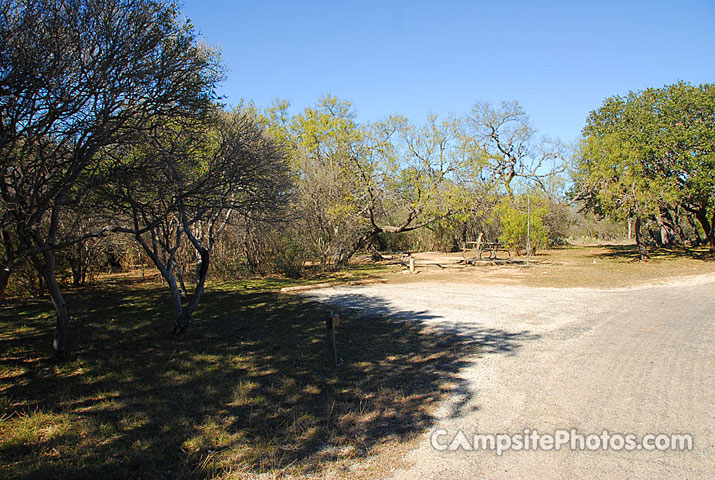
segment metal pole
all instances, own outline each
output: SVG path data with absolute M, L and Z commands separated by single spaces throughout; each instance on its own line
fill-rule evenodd
M 530 197 L 528 197 L 527 200 L 527 266 L 529 265 L 530 259 Z

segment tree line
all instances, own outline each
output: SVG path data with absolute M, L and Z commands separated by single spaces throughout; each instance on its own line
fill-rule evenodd
M 65 359 L 69 345 L 69 312 L 57 278 L 57 252 L 79 247 L 110 232 L 130 234 L 168 283 L 172 292 L 176 333 L 183 332 L 203 292 L 214 242 L 234 212 L 261 212 L 280 205 L 289 183 L 282 150 L 266 136 L 255 121 L 241 112 L 224 112 L 216 103 L 215 86 L 224 74 L 216 52 L 201 43 L 189 22 L 182 19 L 174 4 L 151 0 L 84 0 L 57 2 L 50 0 L 3 1 L 0 12 L 0 192 L 2 251 L 0 286 L 4 290 L 13 271 L 27 263 L 39 273 L 58 315 L 52 353 L 57 360 Z M 174 255 L 182 244 L 189 245 L 195 257 L 195 273 L 188 302 L 181 301 Z
M 476 103 L 466 115 L 430 116 L 419 125 L 399 115 L 361 124 L 351 103 L 328 95 L 298 113 L 281 100 L 263 109 L 247 103 L 228 110 L 216 95 L 216 85 L 226 76 L 217 51 L 205 45 L 175 5 L 161 0 L 12 0 L 0 5 L 0 296 L 12 280 L 37 279 L 50 296 L 57 316 L 52 356 L 61 361 L 69 352 L 70 313 L 62 293 L 63 277 L 70 271 L 74 285 L 86 283 L 98 269 L 153 266 L 170 290 L 174 332 L 184 333 L 202 296 L 210 272 L 229 276 L 278 272 L 299 277 L 308 262 L 321 269 L 340 269 L 358 252 L 368 251 L 377 260 L 385 250 L 438 249 L 452 251 L 482 233 L 521 249 L 526 247 L 526 202 L 530 203 L 531 245 L 535 248 L 564 241 L 573 227 L 616 236 L 624 219 L 635 218 L 637 243 L 645 247 L 649 237 L 642 225 L 662 225 L 660 241 L 695 241 L 703 232 L 713 249 L 712 86 L 692 87 L 686 84 L 609 99 L 589 117 L 579 149 L 537 134 L 518 102 Z M 592 212 L 580 211 L 573 199 Z

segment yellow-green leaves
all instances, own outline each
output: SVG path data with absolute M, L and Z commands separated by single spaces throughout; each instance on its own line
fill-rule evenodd
M 601 107 L 590 114 L 584 131 L 585 137 L 581 146 L 576 176 L 577 183 L 593 197 L 604 211 L 618 218 L 641 214 L 651 214 L 660 206 L 705 203 L 710 210 L 715 199 L 715 127 L 715 85 L 694 87 L 682 82 L 672 86 L 631 93 L 627 96 L 607 98 Z

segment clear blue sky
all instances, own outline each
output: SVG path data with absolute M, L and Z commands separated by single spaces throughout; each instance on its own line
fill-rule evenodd
M 209 44 L 219 47 L 229 75 L 219 90 L 229 105 L 243 98 L 265 107 L 277 98 L 289 100 L 296 110 L 314 104 L 321 95 L 329 93 L 353 102 L 361 121 L 377 120 L 395 112 L 419 123 L 428 114 L 465 113 L 477 99 L 493 102 L 516 99 L 521 103 L 540 133 L 570 141 L 577 139 L 589 111 L 598 107 L 606 97 L 649 87 L 659 87 L 682 80 L 695 84 L 715 82 L 715 0 L 631 1 L 416 1 L 394 0 L 372 1 L 274 1 L 184 0 L 182 10 Z

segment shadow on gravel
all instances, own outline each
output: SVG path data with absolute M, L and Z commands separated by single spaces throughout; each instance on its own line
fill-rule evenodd
M 328 362 L 324 305 L 298 297 L 273 293 L 245 293 L 234 288 L 209 290 L 186 335 L 178 339 L 171 334 L 170 300 L 162 288 L 152 284 L 120 284 L 100 286 L 67 295 L 75 327 L 75 358 L 59 368 L 45 363 L 52 332 L 52 317 L 48 301 L 14 302 L 0 307 L 0 464 L 8 478 L 209 478 L 229 474 L 320 473 L 325 466 L 367 455 L 384 443 L 409 439 L 432 426 L 432 408 L 450 392 L 466 393 L 457 372 L 483 353 L 511 353 L 535 336 L 479 328 L 440 330 L 426 324 L 435 317 L 424 311 L 399 311 L 372 298 L 357 295 L 342 299 L 351 307 L 340 309 L 341 321 L 337 331 L 338 353 L 343 362 L 336 368 Z
M 356 294 L 330 296 L 328 302 L 332 305 L 339 305 L 344 309 L 349 311 L 354 315 L 361 315 L 369 317 L 379 317 L 402 324 L 402 328 L 419 328 L 425 331 L 430 331 L 435 338 L 440 338 L 439 342 L 431 346 L 447 345 L 453 343 L 478 347 L 479 353 L 514 353 L 523 342 L 539 338 L 539 336 L 528 331 L 514 332 L 509 332 L 499 329 L 482 327 L 477 323 L 462 324 L 456 323 L 427 322 L 441 317 L 426 311 L 413 311 L 399 310 L 392 307 L 386 302 L 371 296 Z
M 468 324 L 429 322 L 441 318 L 427 311 L 399 310 L 374 297 L 358 294 L 331 296 L 327 302 L 331 305 L 340 305 L 343 310 L 355 315 L 385 319 L 405 329 L 415 329 L 430 339 L 422 343 L 421 347 L 433 352 L 432 356 L 445 354 L 449 359 L 442 369 L 438 369 L 433 372 L 425 371 L 406 372 L 407 375 L 416 375 L 416 378 L 435 375 L 431 380 L 437 383 L 439 375 L 450 382 L 452 386 L 449 392 L 456 399 L 451 407 L 450 417 L 455 418 L 461 415 L 473 397 L 473 393 L 465 381 L 454 374 L 486 354 L 515 354 L 523 343 L 537 339 L 541 336 L 525 330 L 518 332 L 509 332 L 499 329 L 482 327 L 477 322 Z M 424 350 L 416 349 L 414 353 L 415 357 L 426 354 Z M 399 338 L 385 340 L 394 344 L 401 342 Z M 409 345 L 405 351 L 410 352 Z

